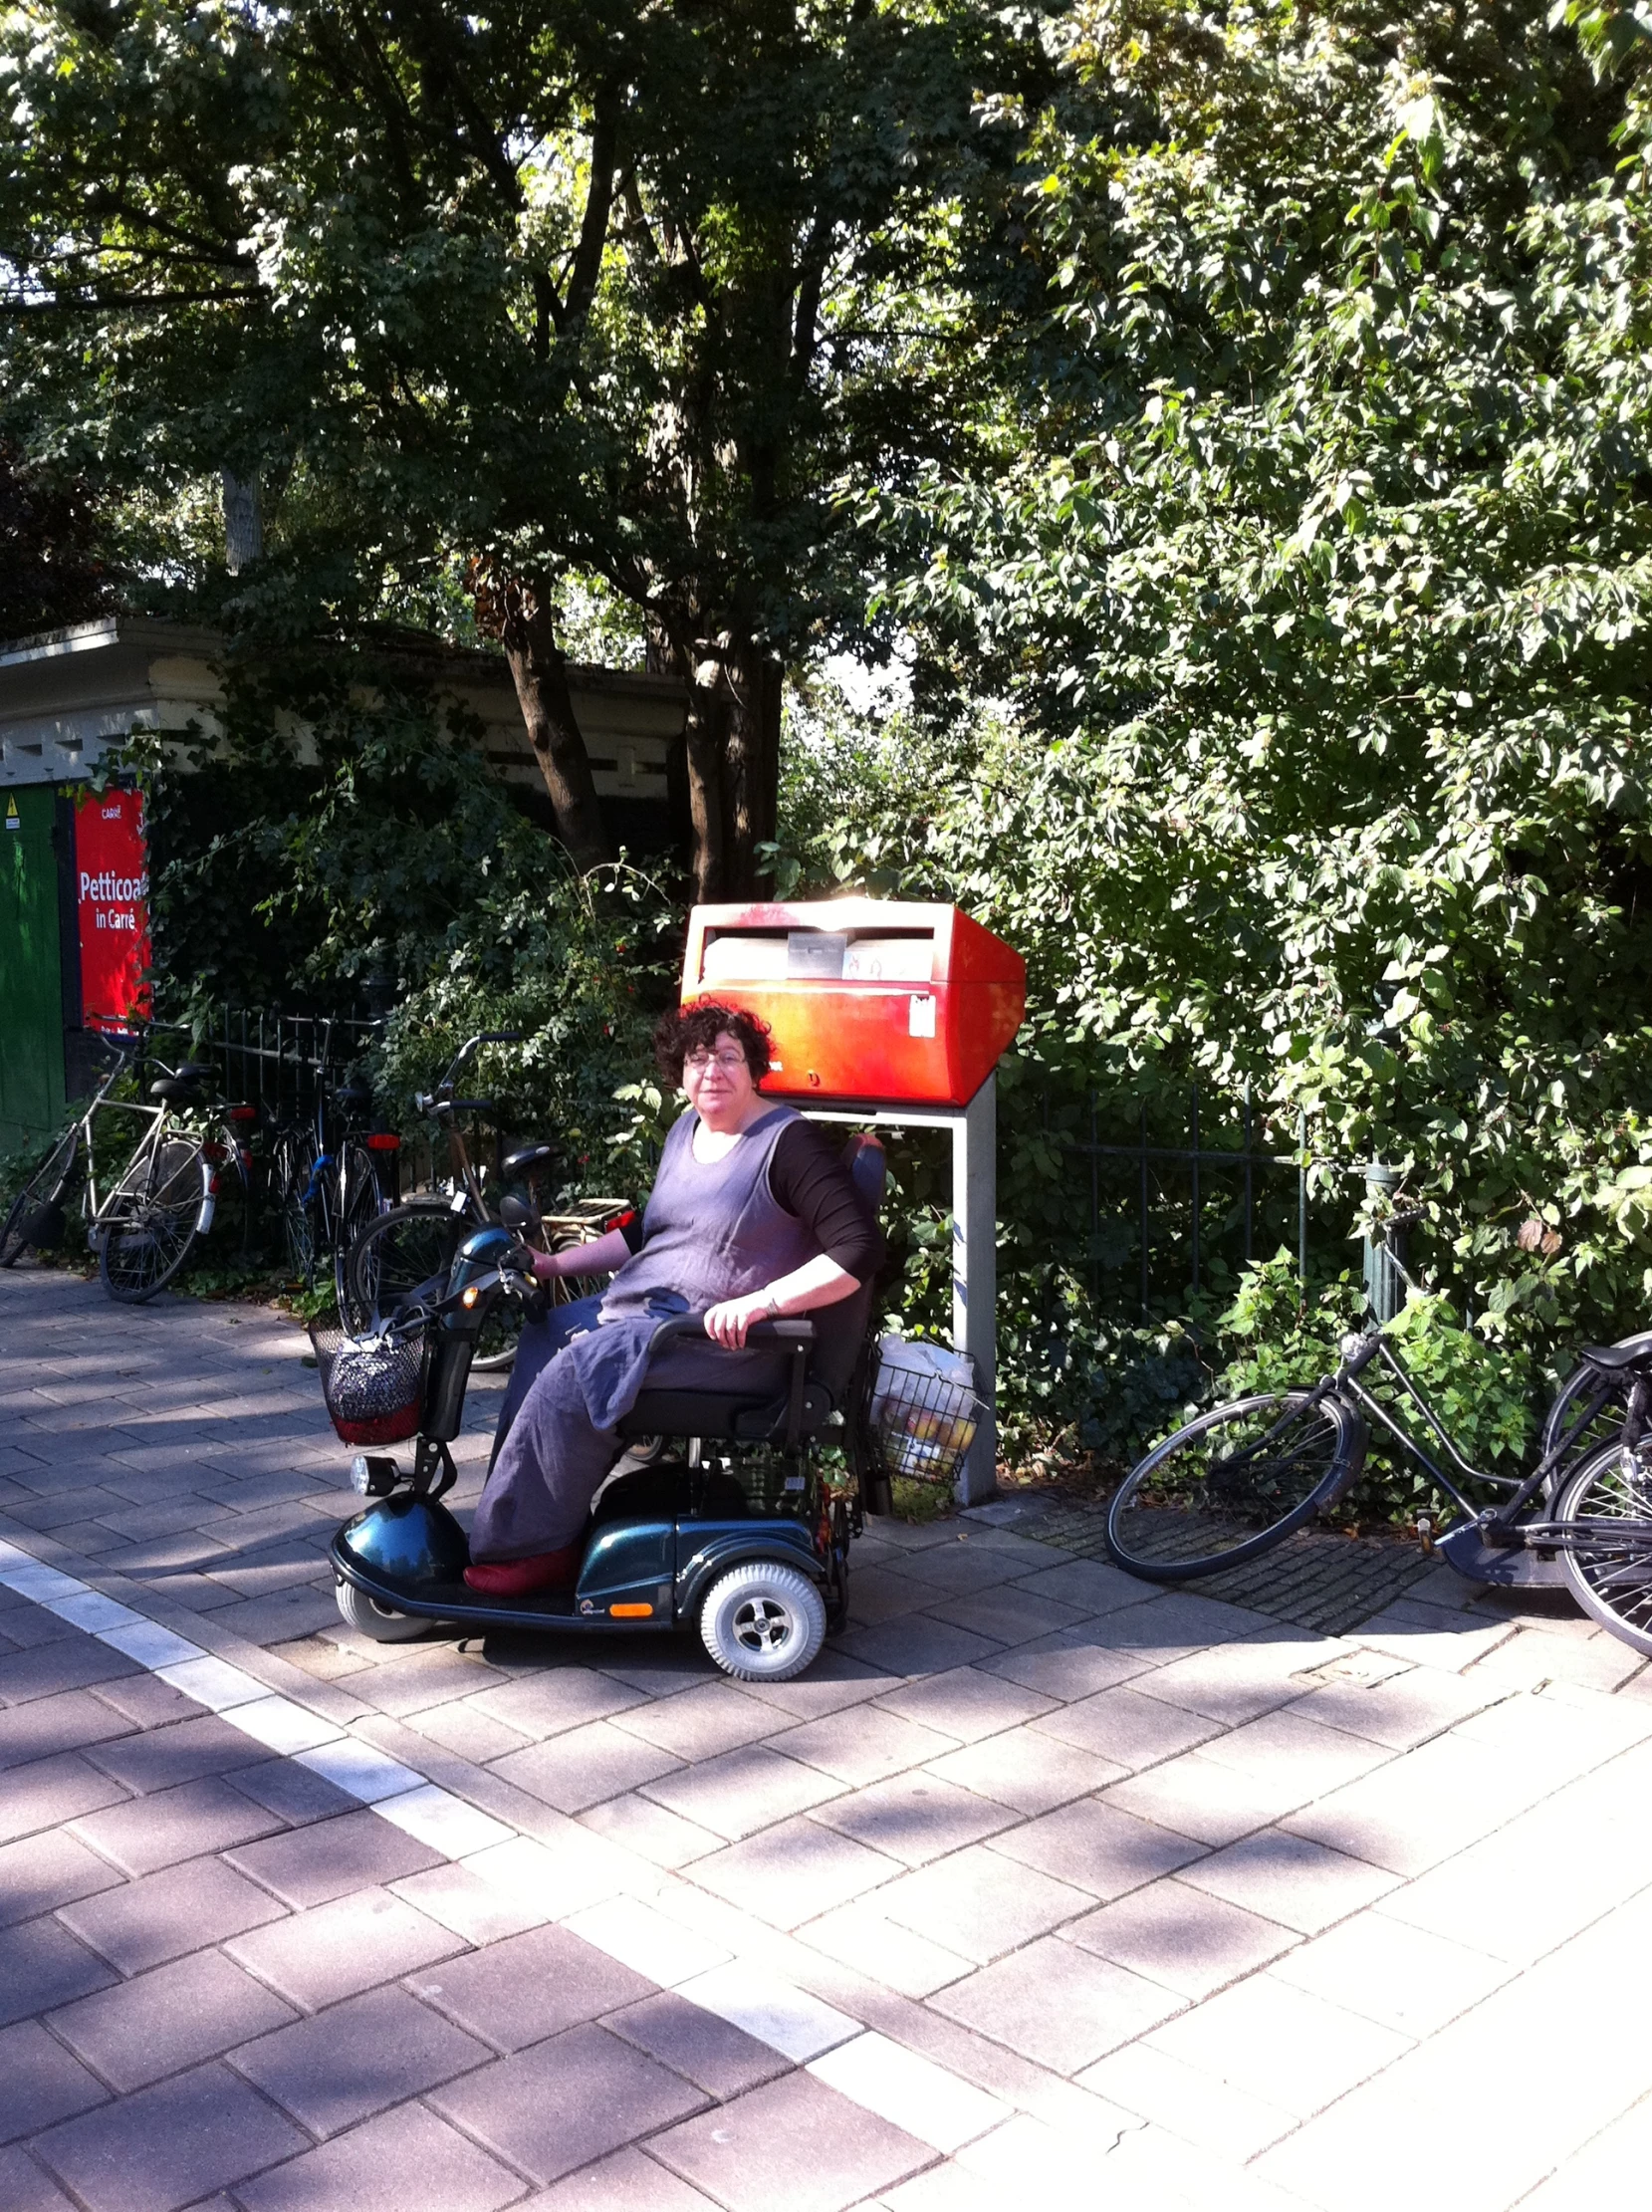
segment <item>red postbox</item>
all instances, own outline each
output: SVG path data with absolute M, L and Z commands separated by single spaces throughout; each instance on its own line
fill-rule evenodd
M 1026 963 L 1013 948 L 953 905 L 843 897 L 827 901 L 698 906 L 691 913 L 681 988 L 682 1003 L 712 998 L 753 1012 L 772 1029 L 774 1065 L 763 1086 L 766 1095 L 804 1100 L 962 1107 L 979 1092 L 1018 1030 L 1025 1007 Z

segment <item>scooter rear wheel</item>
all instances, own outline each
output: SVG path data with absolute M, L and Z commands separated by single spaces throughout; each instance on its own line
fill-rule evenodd
M 395 1642 L 410 1640 L 425 1633 L 433 1625 L 429 1619 L 404 1613 L 382 1605 L 365 1593 L 341 1578 L 336 1585 L 336 1598 L 340 1612 L 347 1623 L 374 1641 Z
M 738 1680 L 779 1681 L 791 1679 L 806 1669 L 818 1654 L 826 1632 L 826 1607 L 818 1587 L 803 1572 L 787 1565 L 757 1561 L 734 1567 L 714 1584 L 703 1603 L 700 1625 L 703 1644 L 719 1667 Z

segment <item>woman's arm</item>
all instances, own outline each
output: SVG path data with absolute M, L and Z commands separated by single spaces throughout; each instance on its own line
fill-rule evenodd
M 618 1270 L 630 1256 L 631 1247 L 623 1231 L 616 1229 L 591 1242 L 579 1244 L 551 1254 L 535 1254 L 534 1273 L 537 1280 L 543 1282 L 564 1277 L 609 1275 Z
M 707 1312 L 704 1324 L 707 1335 L 727 1349 L 743 1349 L 749 1329 L 755 1322 L 805 1314 L 843 1301 L 860 1287 L 859 1280 L 823 1254 L 754 1293 L 716 1305 Z

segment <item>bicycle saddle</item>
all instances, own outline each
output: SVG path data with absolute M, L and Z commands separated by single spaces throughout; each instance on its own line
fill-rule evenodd
M 1580 1358 L 1591 1366 L 1608 1371 L 1616 1371 L 1648 1364 L 1648 1353 L 1645 1348 L 1632 1345 L 1621 1345 L 1609 1347 L 1582 1347 L 1579 1352 Z
M 522 1176 L 554 1157 L 555 1147 L 548 1143 L 534 1143 L 522 1147 L 506 1155 L 503 1162 L 503 1172 L 506 1177 Z
M 336 1094 L 338 1104 L 348 1109 L 357 1109 L 371 1104 L 372 1093 L 369 1086 L 364 1083 L 357 1082 L 342 1087 Z
M 176 1103 L 198 1100 L 200 1093 L 199 1080 L 181 1071 L 178 1076 L 153 1082 L 148 1089 L 150 1098 L 163 1103 Z

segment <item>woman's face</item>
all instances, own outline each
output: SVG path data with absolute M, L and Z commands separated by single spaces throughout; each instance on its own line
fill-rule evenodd
M 720 1031 L 710 1052 L 699 1046 L 683 1060 L 683 1088 L 691 1106 L 708 1128 L 721 1132 L 739 1129 L 761 1103 L 742 1046 L 730 1032 Z

